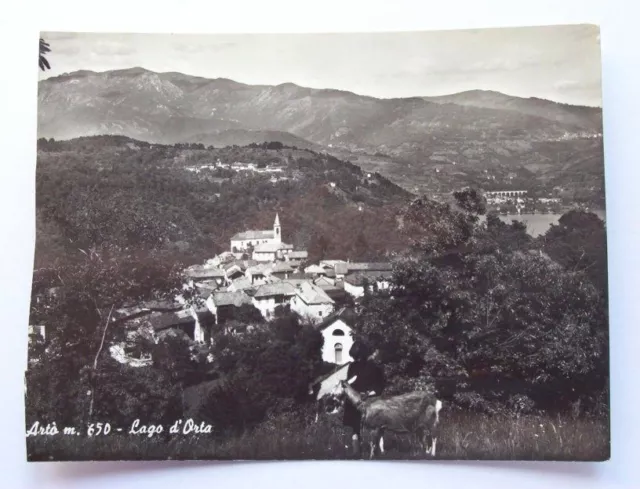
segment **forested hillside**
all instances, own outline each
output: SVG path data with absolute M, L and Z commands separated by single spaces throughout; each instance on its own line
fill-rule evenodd
M 276 211 L 280 214 L 285 241 L 310 250 L 315 258 L 337 256 L 355 259 L 373 259 L 400 247 L 394 234 L 396 209 L 408 200 L 409 194 L 379 175 L 363 173 L 359 167 L 322 154 L 284 146 L 278 143 L 216 149 L 197 144 L 155 145 L 118 136 L 98 136 L 58 142 L 41 139 L 38 146 L 37 184 L 37 266 L 64 255 L 64 250 L 108 246 L 124 248 L 174 250 L 186 259 L 200 261 L 228 248 L 231 235 L 246 229 L 270 229 Z M 254 170 L 235 171 L 223 166 L 236 163 L 254 163 Z

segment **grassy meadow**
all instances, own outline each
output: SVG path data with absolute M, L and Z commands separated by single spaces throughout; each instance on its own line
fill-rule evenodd
M 152 460 L 239 459 L 243 460 L 306 459 L 349 459 L 350 434 L 343 429 L 338 417 L 326 417 L 316 423 L 287 416 L 266 421 L 256 429 L 235 437 L 223 438 L 214 434 L 154 436 L 116 434 L 96 437 L 74 436 L 40 436 L 27 438 L 28 461 L 73 460 Z M 607 419 L 588 418 L 580 419 L 531 416 L 513 417 L 455 413 L 442 417 L 438 439 L 436 459 L 509 460 L 568 460 L 599 461 L 609 459 L 609 424 Z M 385 439 L 385 452 L 379 459 L 427 459 L 411 437 L 386 434 Z

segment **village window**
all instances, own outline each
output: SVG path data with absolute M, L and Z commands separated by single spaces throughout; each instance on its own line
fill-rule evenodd
M 345 335 L 344 331 L 340 329 L 337 329 L 333 331 L 332 335 L 335 336 L 345 336 Z
M 321 318 L 323 314 L 322 311 L 319 311 L 318 314 Z
M 335 347 L 335 362 L 336 364 L 340 364 L 342 363 L 342 359 L 343 347 L 341 343 L 336 343 L 334 349 Z

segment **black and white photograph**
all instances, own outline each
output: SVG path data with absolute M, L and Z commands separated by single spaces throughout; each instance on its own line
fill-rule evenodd
M 35 250 L 28 329 L 28 360 L 24 378 L 27 461 L 176 460 L 497 460 L 604 461 L 610 459 L 609 324 L 600 30 L 595 24 L 434 31 L 272 34 L 175 34 L 41 31 L 39 40 L 37 146 L 35 181 Z

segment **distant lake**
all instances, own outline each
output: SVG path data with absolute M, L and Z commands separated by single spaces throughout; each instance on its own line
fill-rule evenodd
M 500 219 L 504 222 L 509 224 L 514 220 L 525 222 L 527 225 L 527 232 L 531 235 L 535 237 L 546 232 L 552 224 L 557 224 L 562 214 L 509 214 L 507 215 L 499 215 Z M 601 210 L 592 210 L 592 212 L 602 219 L 605 220 L 605 211 Z

